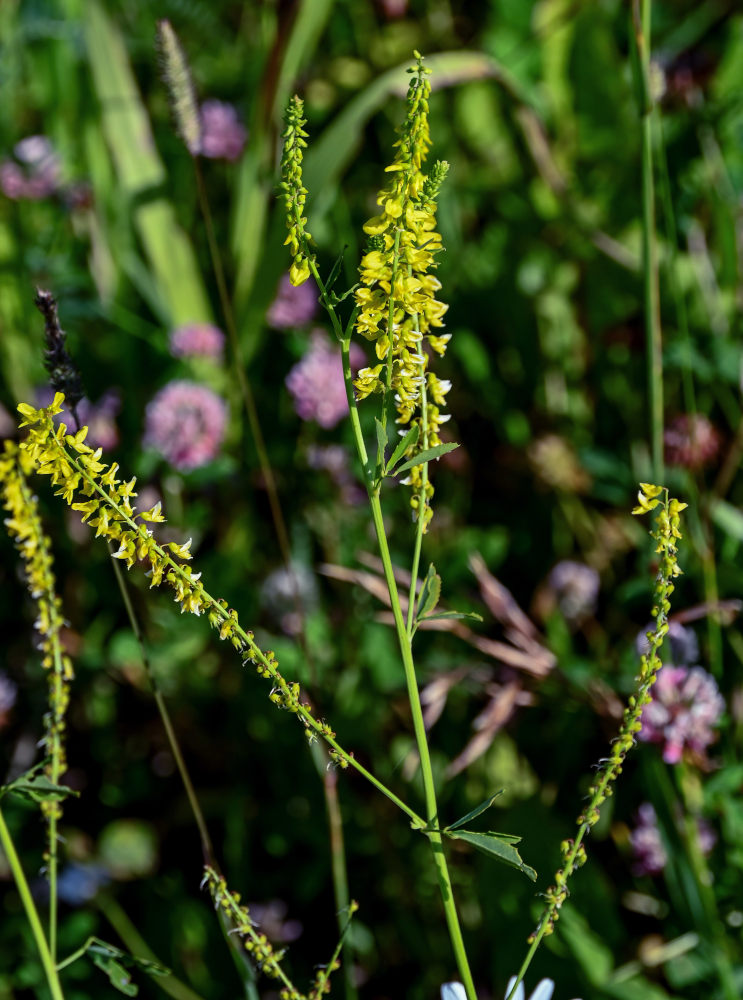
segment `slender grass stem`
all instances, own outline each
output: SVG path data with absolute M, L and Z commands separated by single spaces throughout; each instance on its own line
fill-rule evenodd
M 655 206 L 655 196 L 653 170 L 654 148 L 654 117 L 650 78 L 650 57 L 652 0 L 633 0 L 632 13 L 638 56 L 641 87 L 642 195 L 642 245 L 648 390 L 650 409 L 650 433 L 653 480 L 658 483 L 663 481 L 663 424 L 664 418 L 663 395 L 663 364 Z
M 106 893 L 100 893 L 95 898 L 95 905 L 112 927 L 131 954 L 162 965 L 159 959 L 146 943 L 133 923 L 117 901 Z M 172 973 L 167 976 L 152 977 L 152 983 L 177 1000 L 204 1000 L 199 994 Z
M 198 157 L 193 157 L 198 199 L 202 215 L 223 318 L 227 331 L 244 408 L 255 447 L 269 503 L 272 519 L 281 556 L 292 585 L 294 603 L 302 626 L 299 637 L 310 672 L 314 680 L 314 666 L 309 651 L 304 628 L 305 614 L 298 581 L 291 564 L 291 549 L 272 465 L 269 458 L 251 385 L 246 372 L 230 298 L 228 293 L 223 263 L 216 236 L 204 178 Z
M 203 813 L 186 765 L 167 705 L 160 689 L 146 650 L 142 629 L 132 603 L 126 582 L 118 560 L 113 557 L 112 547 L 109 541 L 109 549 L 113 569 L 134 636 L 139 648 L 140 655 L 166 735 L 175 762 L 199 833 L 204 863 L 216 867 L 214 850 Z
M 342 817 L 337 789 L 338 779 L 337 771 L 328 765 L 327 755 L 318 744 L 313 744 L 313 757 L 323 782 L 330 838 L 331 869 L 339 937 L 342 940 L 348 928 L 350 899 L 347 870 Z M 353 972 L 351 962 L 348 958 L 343 964 L 343 970 L 346 1000 L 357 1000 L 357 991 L 353 981 Z M 347 954 L 352 958 L 352 945 L 348 941 L 345 946 Z
M 0 809 L 0 842 L 13 875 L 22 904 L 37 947 L 51 995 L 54 1000 L 65 1000 L 55 965 L 22 867 L 4 817 Z

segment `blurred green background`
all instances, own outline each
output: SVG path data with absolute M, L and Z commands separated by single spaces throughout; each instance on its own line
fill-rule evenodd
M 342 279 L 350 287 L 399 121 L 412 51 L 419 48 L 432 68 L 432 155 L 452 164 L 438 211 L 446 252 L 439 266 L 451 343 L 438 371 L 450 380 L 448 437 L 464 446 L 435 467 L 435 514 L 424 552 L 444 577 L 444 605 L 484 614 L 472 631 L 420 633 L 417 652 L 444 817 L 451 821 L 503 786 L 490 825 L 523 836 L 522 855 L 546 889 L 590 781 L 590 763 L 602 757 L 637 668 L 636 636 L 648 626 L 654 566 L 645 524 L 629 517 L 638 481 L 650 478 L 641 259 L 640 127 L 632 68 L 631 25 L 625 2 L 412 0 L 162 0 L 5 0 L 0 7 L 0 392 L 5 436 L 16 435 L 9 413 L 44 387 L 43 323 L 32 302 L 35 286 L 52 289 L 90 400 L 119 399 L 104 413 L 108 455 L 164 505 L 173 539 L 194 538 L 195 566 L 306 690 L 347 747 L 406 799 L 421 802 L 404 681 L 394 638 L 375 593 L 374 541 L 356 483 L 348 429 L 301 419 L 284 380 L 306 354 L 322 315 L 278 325 L 269 315 L 288 261 L 276 191 L 282 109 L 292 92 L 305 97 L 311 139 L 305 162 L 310 224 L 323 274 L 346 246 Z M 653 30 L 658 238 L 664 337 L 667 486 L 690 504 L 674 608 L 701 647 L 689 661 L 713 675 L 727 705 L 713 746 L 668 765 L 653 742 L 639 746 L 588 845 L 589 865 L 577 875 L 563 917 L 529 972 L 558 980 L 558 998 L 721 998 L 726 973 L 743 993 L 741 939 L 743 636 L 738 619 L 743 518 L 740 304 L 743 239 L 743 17 L 732 0 L 655 0 Z M 73 951 L 90 933 L 137 950 L 134 932 L 194 991 L 213 1000 L 240 995 L 240 984 L 201 883 L 200 845 L 105 552 L 40 485 L 77 674 L 70 709 L 68 782 L 83 793 L 66 804 L 63 827 L 69 895 L 62 914 L 61 952 Z M 196 619 L 183 617 L 134 570 L 129 584 L 225 873 L 277 942 L 292 941 L 287 966 L 301 984 L 333 950 L 336 932 L 323 775 L 294 719 L 273 709 L 265 687 Z M 455 972 L 426 845 L 387 801 L 346 772 L 337 775 L 352 896 L 361 903 L 349 958 L 363 1000 L 432 999 Z M 243 421 L 234 363 L 173 357 L 168 335 L 185 324 L 223 324 L 190 158 L 173 130 L 154 47 L 156 18 L 169 17 L 187 52 L 200 98 L 231 103 L 248 134 L 241 156 L 201 160 L 240 339 L 285 517 L 305 612 L 301 640 L 252 438 Z M 521 960 L 540 902 L 524 876 L 465 850 L 452 850 L 453 872 L 479 995 L 499 998 Z M 3 651 L 0 747 L 4 775 L 36 761 L 46 692 L 32 641 L 32 615 L 9 540 L 0 541 Z M 184 472 L 143 443 L 147 405 L 162 387 L 179 378 L 200 382 L 229 402 L 227 438 L 214 461 Z M 0 997 L 47 995 L 9 871 L 1 868 Z M 638 873 L 631 834 L 640 802 L 653 803 L 668 860 L 661 874 Z M 21 804 L 7 810 L 29 876 L 40 867 L 45 832 L 38 813 Z M 385 496 L 394 561 L 409 567 L 413 535 L 404 487 Z M 81 961 L 64 972 L 67 1000 L 116 996 L 100 972 Z M 526 638 L 508 617 L 487 573 L 504 584 L 540 632 Z M 717 839 L 705 860 L 694 831 L 703 819 Z M 43 161 L 19 141 L 46 136 Z M 162 995 L 156 980 L 139 977 L 140 996 Z

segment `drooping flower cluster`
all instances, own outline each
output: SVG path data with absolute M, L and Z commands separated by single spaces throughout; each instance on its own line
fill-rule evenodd
M 27 437 L 19 447 L 24 460 L 40 474 L 49 476 L 58 496 L 102 537 L 119 547 L 113 557 L 125 561 L 128 569 L 138 562 L 147 567 L 151 588 L 165 584 L 171 588 L 182 611 L 198 615 L 205 613 L 209 624 L 218 631 L 221 640 L 228 640 L 241 656 L 244 664 L 253 663 L 260 677 L 273 681 L 269 697 L 273 704 L 296 715 L 300 720 L 310 741 L 322 736 L 330 746 L 330 758 L 342 767 L 357 766 L 353 757 L 337 744 L 332 726 L 313 716 L 308 705 L 301 701 L 299 683 L 287 681 L 279 671 L 275 655 L 271 650 L 264 652 L 254 643 L 253 634 L 242 629 L 236 612 L 222 599 L 217 600 L 207 592 L 189 565 L 191 540 L 183 544 L 172 542 L 160 546 L 147 524 L 165 521 L 159 501 L 151 509 L 137 512 L 131 501 L 135 496 L 136 480 L 122 481 L 117 476 L 119 465 L 101 462 L 101 448 L 94 451 L 85 442 L 87 428 L 83 427 L 75 434 L 68 434 L 65 424 L 55 425 L 54 418 L 63 409 L 64 397 L 58 392 L 51 405 L 39 410 L 26 403 L 18 406 L 23 419 L 20 426 L 29 428 Z
M 427 177 L 421 170 L 431 144 L 428 121 L 429 80 L 420 55 L 407 92 L 407 116 L 400 130 L 394 162 L 387 168 L 391 182 L 379 193 L 377 201 L 383 211 L 363 225 L 370 244 L 360 264 L 361 283 L 355 294 L 358 311 L 356 330 L 374 344 L 379 364 L 361 370 L 354 383 L 359 400 L 373 393 L 394 392 L 399 424 L 419 423 L 418 451 L 441 444 L 439 433 L 448 416 L 440 412 L 451 384 L 429 371 L 424 339 L 435 354 L 444 355 L 450 335 L 440 333 L 447 306 L 434 297 L 441 286 L 433 272 L 443 245 L 436 229 L 436 200 L 449 164 L 438 162 Z M 425 521 L 431 516 L 427 502 L 434 489 L 422 479 L 421 467 L 413 468 L 410 479 L 414 492 L 413 508 L 418 508 L 421 490 L 424 494 Z
M 169 348 L 172 355 L 177 358 L 194 358 L 203 357 L 219 360 L 223 356 L 225 341 L 225 335 L 221 330 L 212 324 L 204 323 L 192 323 L 175 328 L 169 335 Z
M 707 748 L 716 738 L 714 727 L 718 726 L 725 707 L 725 703 L 714 678 L 700 666 L 676 666 L 668 664 L 660 670 L 652 694 L 652 701 L 644 707 L 641 719 L 643 727 L 638 737 L 644 741 L 658 744 L 663 747 L 663 760 L 670 764 L 679 763 L 686 748 L 697 756 L 703 756 Z
M 4 523 L 21 556 L 28 590 L 39 611 L 34 626 L 38 634 L 38 647 L 42 655 L 42 667 L 48 672 L 49 692 L 49 710 L 44 718 L 45 732 L 43 741 L 48 760 L 45 770 L 47 777 L 56 785 L 67 767 L 65 743 L 66 713 L 69 702 L 69 685 L 74 676 L 72 662 L 63 647 L 60 634 L 64 624 L 60 599 L 57 595 L 50 544 L 40 520 L 37 501 L 30 490 L 26 478 L 31 466 L 27 455 L 16 443 L 6 440 L 0 460 L 0 486 L 3 506 L 8 513 Z M 40 807 L 49 821 L 56 821 L 62 814 L 60 801 L 45 799 Z
M 306 228 L 307 220 L 303 215 L 307 192 L 303 185 L 302 170 L 303 150 L 306 146 L 307 132 L 303 129 L 306 122 L 304 115 L 304 103 L 297 95 L 290 102 L 285 115 L 285 129 L 283 135 L 284 142 L 281 166 L 282 180 L 279 187 L 283 194 L 289 234 L 284 244 L 290 247 L 292 262 L 289 274 L 292 285 L 299 286 L 311 276 L 307 248 L 311 236 Z
M 589 802 L 577 821 L 579 826 L 577 838 L 563 841 L 561 847 L 562 865 L 556 874 L 554 884 L 545 891 L 546 906 L 537 928 L 530 937 L 531 942 L 553 932 L 560 908 L 568 895 L 567 882 L 576 869 L 586 862 L 586 853 L 582 841 L 599 819 L 601 806 L 612 793 L 615 780 L 622 771 L 625 759 L 641 731 L 643 710 L 651 701 L 651 691 L 662 665 L 658 654 L 669 627 L 670 597 L 674 590 L 674 581 L 681 573 L 677 558 L 677 541 L 681 538 L 680 513 L 687 505 L 669 497 L 667 488 L 642 482 L 637 505 L 631 513 L 638 515 L 657 510 L 655 526 L 650 533 L 656 544 L 655 551 L 660 558 L 655 583 L 654 630 L 647 634 L 649 649 L 641 658 L 641 669 L 636 681 L 635 691 L 628 700 L 618 736 L 613 740 L 610 755 L 602 761 L 589 792 Z
M 223 442 L 227 420 L 227 407 L 225 402 L 207 387 L 187 380 L 174 380 L 163 387 L 147 405 L 145 426 L 144 443 L 157 451 L 175 468 L 181 471 L 189 471 L 200 467 L 215 459 Z
M 309 349 L 305 355 L 291 370 L 286 378 L 286 384 L 293 398 L 297 414 L 304 420 L 314 420 L 322 427 L 328 429 L 334 427 L 349 411 L 341 360 L 337 347 L 322 330 L 318 329 L 312 332 Z M 358 369 L 363 360 L 363 354 L 357 345 L 351 345 L 350 358 L 352 368 Z

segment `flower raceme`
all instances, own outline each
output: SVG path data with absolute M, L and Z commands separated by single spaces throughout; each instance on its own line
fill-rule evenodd
M 428 120 L 429 79 L 418 53 L 407 95 L 407 113 L 397 142 L 395 159 L 387 169 L 391 179 L 376 199 L 382 211 L 363 226 L 370 244 L 359 265 L 361 283 L 355 294 L 357 310 L 356 331 L 374 344 L 379 364 L 360 370 L 354 384 L 359 400 L 376 393 L 394 392 L 399 425 L 419 424 L 418 451 L 440 445 L 440 428 L 450 417 L 440 411 L 451 385 L 428 370 L 429 357 L 424 349 L 424 339 L 435 354 L 443 355 L 451 335 L 439 333 L 447 306 L 435 298 L 441 285 L 434 273 L 437 255 L 443 250 L 441 236 L 436 230 L 436 201 L 449 164 L 437 161 L 427 176 L 421 170 L 431 144 Z M 413 467 L 410 478 L 413 489 L 412 506 L 417 509 L 423 496 L 425 521 L 432 514 L 427 503 L 434 489 L 422 476 L 422 467 Z
M 119 548 L 113 554 L 130 568 L 137 562 L 147 566 L 152 588 L 165 583 L 173 591 L 182 611 L 198 615 L 205 614 L 211 626 L 240 653 L 244 664 L 253 663 L 260 677 L 273 681 L 270 701 L 298 716 L 310 741 L 320 736 L 329 744 L 331 759 L 343 768 L 360 765 L 335 742 L 335 733 L 328 724 L 314 717 L 307 704 L 301 701 L 299 683 L 289 683 L 279 671 L 274 652 L 261 650 L 254 641 L 252 632 L 242 629 L 236 612 L 207 592 L 200 580 L 201 573 L 194 573 L 189 565 L 191 542 L 159 544 L 148 525 L 165 521 L 159 500 L 151 509 L 138 512 L 133 505 L 136 480 L 123 481 L 117 477 L 118 463 L 109 465 L 101 461 L 102 449 L 93 450 L 85 442 L 87 428 L 83 427 L 75 434 L 68 434 L 64 423 L 55 425 L 54 418 L 63 408 L 64 396 L 58 392 L 49 406 L 39 410 L 28 404 L 20 404 L 18 408 L 23 418 L 21 427 L 28 427 L 28 435 L 20 447 L 22 459 L 29 468 L 50 477 L 58 495 L 94 529 L 97 537 L 102 536 Z

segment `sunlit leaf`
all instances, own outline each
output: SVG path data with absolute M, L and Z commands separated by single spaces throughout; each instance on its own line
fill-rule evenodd
M 445 829 L 444 834 L 453 839 L 463 840 L 476 848 L 521 871 L 532 881 L 536 881 L 537 877 L 536 871 L 524 863 L 514 845 L 513 835 L 501 834 L 493 831 L 479 832 L 460 830 L 453 832 Z

